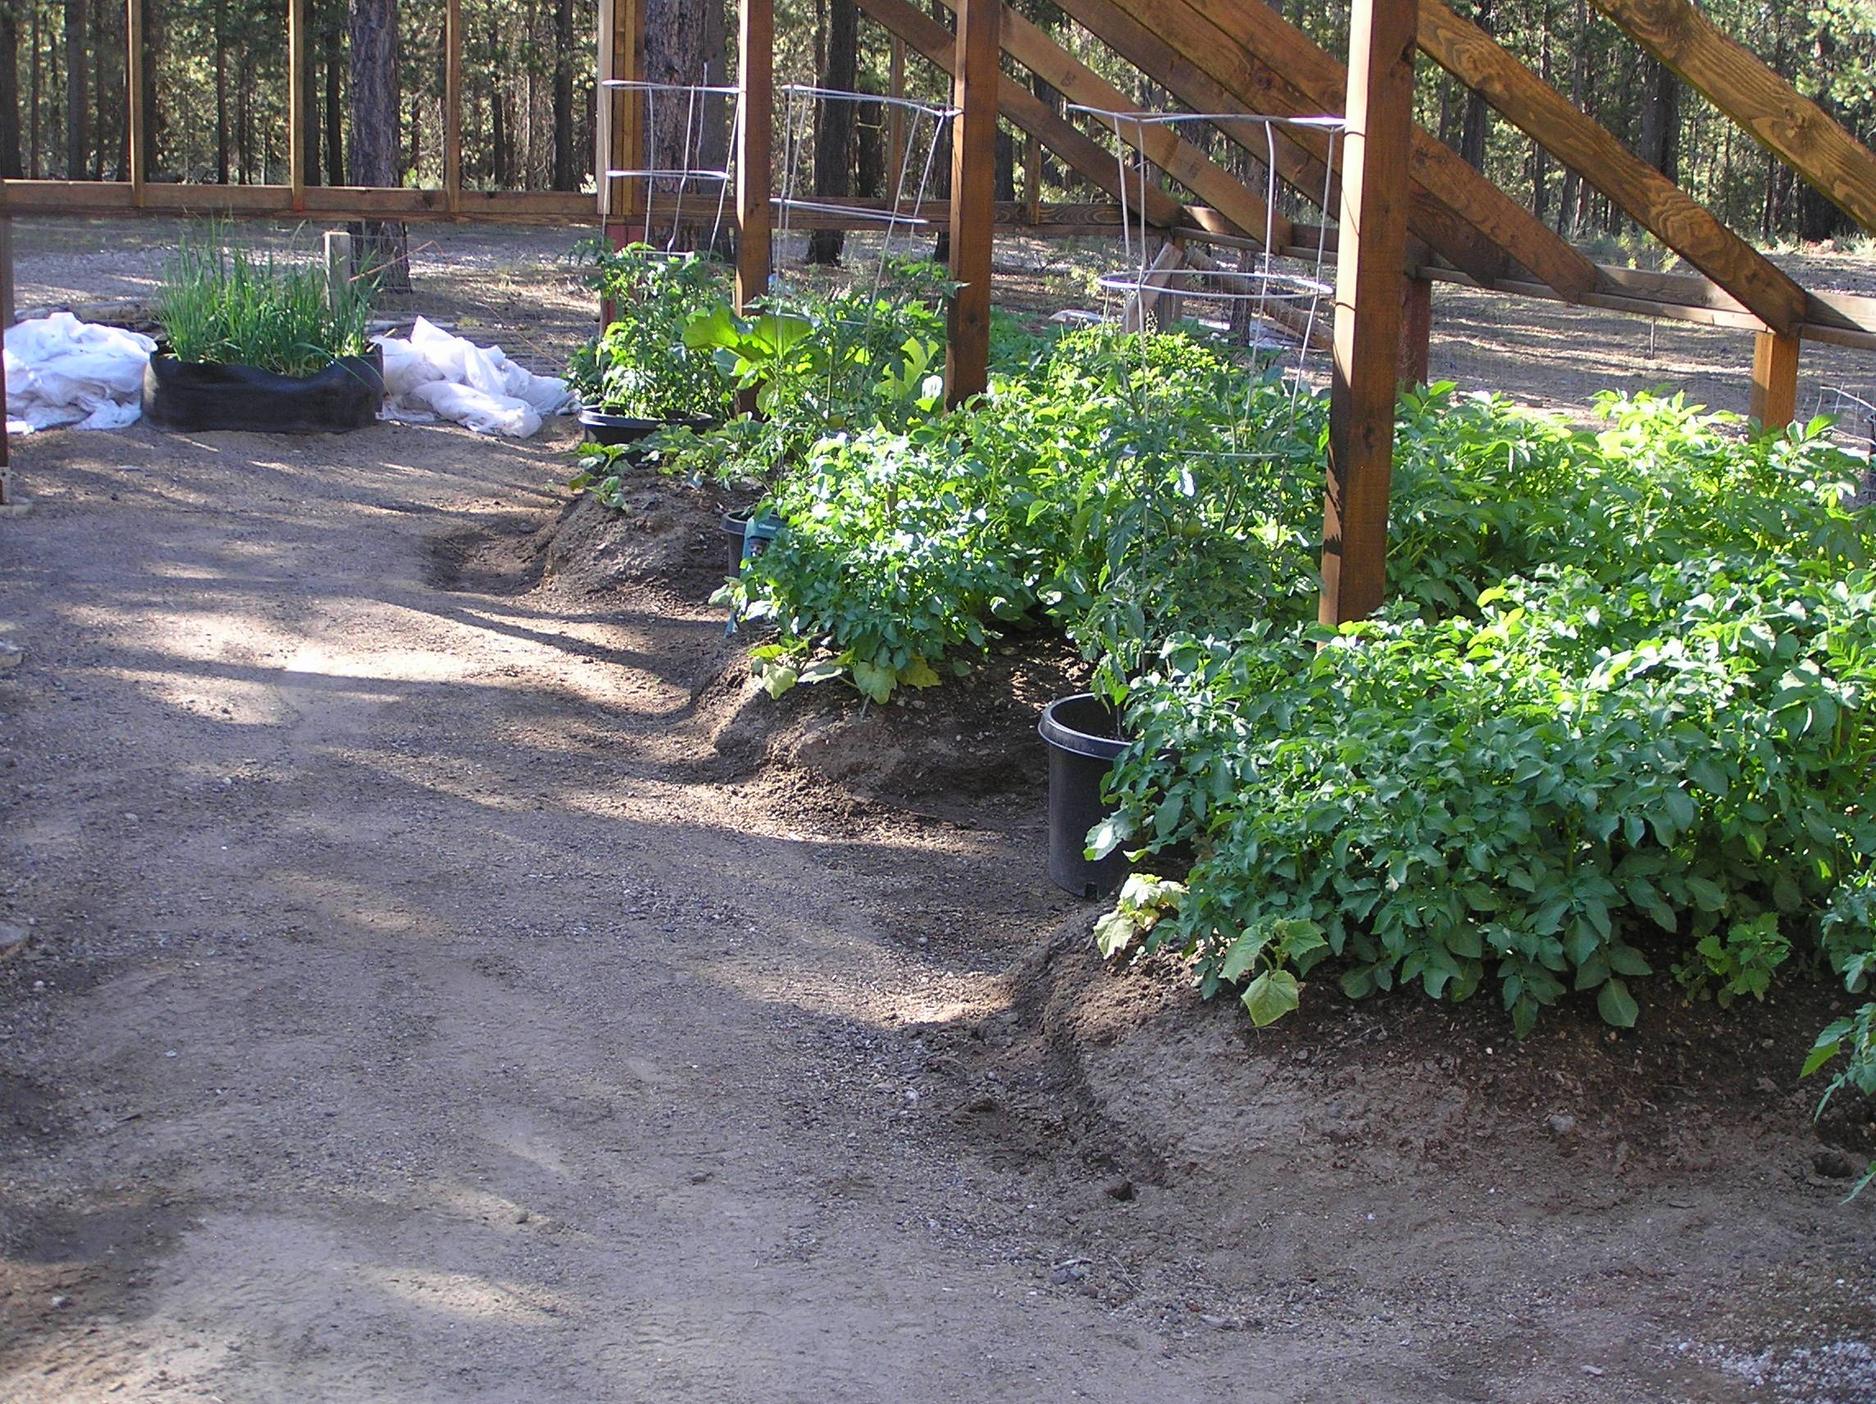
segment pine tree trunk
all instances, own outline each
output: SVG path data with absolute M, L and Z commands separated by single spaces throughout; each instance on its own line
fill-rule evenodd
M 109 116 L 105 105 L 103 11 L 103 0 L 94 0 L 90 10 L 90 36 L 89 45 L 93 68 L 91 88 L 94 104 L 92 126 L 91 179 L 103 180 Z
M 1488 130 L 1488 108 L 1483 94 L 1475 90 L 1467 89 L 1458 150 L 1462 158 L 1475 169 L 1483 171 L 1485 165 Z M 1493 0 L 1478 0 L 1472 20 L 1483 33 L 1489 36 L 1493 33 Z
M 574 140 L 573 85 L 574 37 L 573 0 L 556 0 L 554 15 L 554 78 L 552 94 L 553 154 L 553 189 L 570 191 L 578 188 L 578 161 Z
M 645 34 L 642 77 L 649 82 L 691 86 L 703 82 L 708 69 L 707 37 L 712 29 L 706 13 L 710 0 L 644 0 Z M 646 132 L 648 164 L 662 169 L 682 169 L 699 163 L 695 133 L 686 135 L 683 99 L 667 94 L 660 99 L 656 130 Z M 670 181 L 648 194 L 648 237 L 657 244 L 673 238 L 673 248 L 694 247 L 696 229 L 672 229 L 679 192 Z M 681 192 L 685 212 L 715 211 L 717 192 L 692 185 Z
M 146 173 L 158 172 L 164 154 L 163 135 L 163 114 L 159 99 L 163 83 L 159 76 L 166 35 L 163 22 L 162 0 L 144 0 L 142 35 L 144 79 L 142 98 L 143 165 Z
M 86 134 L 87 105 L 86 100 L 87 75 L 86 60 L 86 0 L 65 0 L 64 27 L 66 94 L 66 150 L 65 175 L 73 180 L 85 175 L 87 145 Z
M 318 58 L 315 44 L 306 42 L 303 49 L 302 91 L 303 95 L 302 128 L 302 156 L 307 182 L 316 185 L 320 183 L 321 137 L 320 133 L 321 107 L 317 82 L 318 72 Z M 308 24 L 312 23 L 312 5 L 308 4 Z
M 17 11 L 12 4 L 0 5 L 0 178 L 18 178 L 23 174 L 20 143 L 18 63 L 19 29 Z
M 342 94 L 342 74 L 343 60 L 340 31 L 337 22 L 330 22 L 323 32 L 323 54 L 325 105 L 325 151 L 326 185 L 337 186 L 345 184 L 343 149 Z
M 389 187 L 399 184 L 397 37 L 397 0 L 348 0 L 350 78 L 348 178 L 353 185 Z M 401 221 L 365 221 L 354 230 L 359 271 L 376 279 L 379 289 L 390 292 L 410 291 L 407 233 Z
M 42 178 L 40 121 L 43 76 L 40 17 L 40 7 L 36 1 L 32 6 L 30 37 L 32 52 L 30 82 L 30 108 L 28 126 L 28 175 L 34 179 Z
M 814 158 L 814 190 L 818 197 L 840 199 L 852 195 L 852 159 L 855 104 L 849 101 L 823 99 L 818 103 Z M 821 76 L 821 87 L 842 92 L 854 91 L 857 84 L 858 50 L 858 11 L 854 0 L 830 0 L 826 41 L 826 65 Z M 814 230 L 809 239 L 806 256 L 808 263 L 837 264 L 844 247 L 845 234 L 838 230 Z
M 214 60 L 216 121 L 216 165 L 218 182 L 225 185 L 230 181 L 230 142 L 228 112 L 228 92 L 227 49 L 224 31 L 225 9 L 218 4 L 214 18 L 215 39 Z
M 1672 181 L 1678 180 L 1679 154 L 1679 83 L 1671 72 L 1659 61 L 1649 58 L 1643 64 L 1640 131 L 1637 154 Z

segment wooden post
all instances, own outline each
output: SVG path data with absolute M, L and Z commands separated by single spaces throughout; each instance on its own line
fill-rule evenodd
M 641 166 L 639 95 L 603 86 L 606 80 L 632 81 L 638 77 L 643 13 L 639 0 L 600 0 L 598 30 L 599 67 L 602 120 L 596 122 L 596 180 L 602 229 L 609 237 L 630 218 L 637 205 L 637 183 L 622 177 L 607 177 L 606 170 Z
M 1001 0 L 957 0 L 956 57 L 953 106 L 960 114 L 954 118 L 950 224 L 951 278 L 959 286 L 950 306 L 946 382 L 948 403 L 954 406 L 986 390 L 988 369 L 992 246 L 995 211 L 995 156 L 1000 56 Z
M 305 144 L 307 0 L 288 0 L 288 47 L 287 62 L 289 83 L 287 122 L 291 208 L 296 212 L 304 209 L 307 179 Z M 130 0 L 134 6 L 141 0 Z
M 771 270 L 774 0 L 741 0 L 739 33 L 740 144 L 736 154 L 737 263 L 735 298 L 737 312 L 746 314 L 752 304 L 766 294 Z
M 1783 335 L 1769 330 L 1762 330 L 1755 334 L 1750 417 L 1767 429 L 1783 429 L 1791 424 L 1796 416 L 1798 363 L 1801 343 L 1799 337 Z
M 1423 277 L 1411 275 L 1404 278 L 1399 377 L 1402 387 L 1424 386 L 1430 379 L 1430 339 L 1432 323 L 1432 281 Z
M 0 333 L 14 324 L 16 316 L 14 267 L 12 242 L 13 222 L 11 214 L 7 212 L 4 195 L 5 182 L 0 180 Z
M 1404 263 L 1412 144 L 1413 65 L 1417 0 L 1352 0 L 1346 134 L 1339 229 L 1330 438 L 1319 619 L 1330 625 L 1371 615 L 1385 597 L 1388 508 L 1402 318 L 1401 269 Z
M 348 303 L 351 293 L 351 280 L 353 276 L 353 252 L 351 234 L 345 231 L 327 231 L 324 236 L 324 260 L 327 284 L 327 298 L 329 307 L 336 312 Z
M 1043 200 L 1042 177 L 1043 173 L 1042 150 L 1040 142 L 1032 132 L 1025 137 L 1025 161 L 1024 186 L 1027 222 L 1032 226 L 1040 226 Z
M 145 166 L 146 142 L 143 95 L 146 78 L 142 41 L 143 23 L 143 0 L 126 0 L 126 74 L 128 166 L 133 206 L 142 206 L 147 173 Z
M 900 193 L 898 187 L 904 165 L 906 136 L 904 110 L 895 103 L 888 105 L 888 181 L 892 183 L 894 197 Z M 906 44 L 903 38 L 895 34 L 890 37 L 889 78 L 890 97 L 902 101 L 906 95 L 905 68 Z
M 446 0 L 445 21 L 445 78 L 443 108 L 443 176 L 446 204 L 452 216 L 460 214 L 462 190 L 462 112 L 461 95 L 463 43 L 460 0 Z

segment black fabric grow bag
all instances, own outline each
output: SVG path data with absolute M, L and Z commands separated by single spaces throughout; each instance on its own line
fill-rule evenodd
M 718 421 L 704 417 L 652 419 L 612 414 L 593 408 L 581 408 L 577 419 L 594 442 L 608 446 L 636 444 L 665 428 L 689 427 L 698 432 L 715 427 Z
M 288 377 L 248 366 L 203 362 L 183 362 L 167 356 L 153 357 L 147 365 L 142 389 L 142 414 L 157 427 L 188 431 L 221 430 L 304 433 L 344 431 L 373 423 L 384 398 L 381 350 L 375 346 L 364 356 L 345 357 L 307 377 Z

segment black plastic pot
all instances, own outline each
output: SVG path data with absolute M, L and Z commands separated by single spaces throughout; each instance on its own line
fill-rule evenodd
M 637 444 L 660 430 L 675 427 L 688 427 L 700 431 L 713 427 L 717 421 L 701 417 L 652 419 L 610 414 L 596 409 L 582 408 L 577 418 L 592 440 L 602 445 L 626 445 Z
M 228 430 L 301 433 L 345 431 L 374 423 L 384 398 L 381 350 L 374 345 L 366 355 L 341 358 L 309 377 L 284 376 L 249 366 L 183 361 L 156 355 L 146 365 L 141 401 L 143 418 L 157 427 L 187 431 Z
M 762 553 L 781 526 L 781 519 L 773 513 L 766 513 L 758 519 L 752 532 L 748 512 L 731 512 L 722 514 L 720 525 L 725 537 L 727 573 L 732 576 L 739 576 L 745 562 Z
M 1058 886 L 1081 897 L 1103 896 L 1115 890 L 1126 877 L 1127 863 L 1119 850 L 1093 862 L 1084 857 L 1088 832 L 1111 812 L 1101 799 L 1102 785 L 1112 764 L 1129 743 L 1117 736 L 1117 717 L 1108 704 L 1085 692 L 1054 701 L 1044 709 L 1038 729 L 1049 750 L 1049 878 Z

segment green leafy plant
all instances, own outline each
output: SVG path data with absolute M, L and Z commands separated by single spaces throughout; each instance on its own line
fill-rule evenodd
M 722 416 L 729 407 L 729 387 L 713 359 L 687 343 L 685 331 L 692 322 L 727 310 L 722 266 L 702 254 L 669 255 L 640 243 L 618 251 L 598 250 L 592 281 L 616 316 L 598 339 L 576 353 L 569 370 L 570 382 L 585 404 L 609 414 L 646 419 L 708 419 Z
M 169 354 L 180 360 L 251 366 L 283 375 L 304 377 L 343 357 L 367 353 L 372 287 L 368 280 L 353 280 L 333 289 L 321 267 L 277 260 L 230 243 L 218 228 L 185 235 L 168 263 L 155 302 L 156 317 L 163 326 Z

